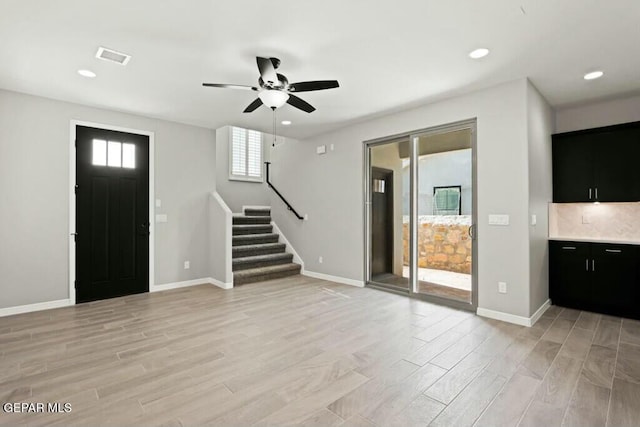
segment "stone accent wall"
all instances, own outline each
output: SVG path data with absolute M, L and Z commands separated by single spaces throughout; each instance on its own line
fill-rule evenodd
M 468 234 L 468 229 L 471 224 L 471 217 L 466 215 L 460 216 L 420 216 L 418 222 L 418 253 L 419 267 L 471 274 L 472 252 L 472 241 Z M 408 216 L 403 219 L 403 240 L 404 250 L 403 261 L 404 265 L 409 265 L 409 231 Z

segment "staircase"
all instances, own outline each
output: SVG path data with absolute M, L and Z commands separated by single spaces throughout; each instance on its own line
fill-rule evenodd
M 233 256 L 232 265 L 234 286 L 238 285 L 284 277 L 299 274 L 301 266 L 292 262 L 294 256 L 286 251 L 286 245 L 279 242 L 279 235 L 273 232 L 273 228 L 271 224 L 270 209 L 245 209 L 243 215 L 233 215 L 233 236 L 232 245 Z

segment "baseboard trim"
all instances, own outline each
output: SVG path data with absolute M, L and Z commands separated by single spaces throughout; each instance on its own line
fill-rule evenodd
M 208 278 L 209 282 L 213 285 L 226 290 L 231 289 L 233 288 L 233 284 L 232 282 L 228 283 L 223 282 L 213 278 Z
M 321 273 L 314 272 L 306 270 L 304 270 L 300 273 L 304 276 L 310 277 L 323 280 L 359 287 L 364 287 L 364 282 L 352 279 L 345 278 L 337 276 L 329 275 Z
M 493 310 L 482 308 L 477 308 L 476 314 L 480 316 L 502 321 L 528 327 L 533 326 L 537 321 L 551 305 L 550 300 L 547 300 L 531 317 L 527 317 L 515 315 L 508 313 Z
M 68 306 L 73 305 L 70 299 L 64 299 L 60 300 L 57 300 L 25 305 L 3 308 L 0 309 L 0 317 L 3 317 L 18 314 L 40 311 L 64 307 Z
M 286 251 L 292 253 L 293 257 L 293 262 L 301 265 L 301 271 L 304 272 L 305 270 L 304 262 L 295 249 L 275 222 L 272 219 L 271 224 L 275 233 L 279 235 L 283 242 L 286 246 Z
M 206 284 L 210 284 L 219 287 L 223 289 L 231 289 L 234 285 L 231 283 L 225 283 L 210 277 L 205 277 L 207 278 L 196 279 L 178 282 L 174 282 L 170 283 L 154 285 L 150 287 L 150 292 L 157 292 L 199 285 Z
M 531 322 L 530 326 L 533 326 L 551 306 L 551 300 L 547 299 L 534 314 L 530 317 Z

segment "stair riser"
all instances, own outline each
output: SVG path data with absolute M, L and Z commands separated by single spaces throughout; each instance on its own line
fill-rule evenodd
M 259 227 L 251 228 L 247 229 L 243 228 L 233 228 L 233 235 L 236 236 L 240 235 L 259 234 L 265 234 L 272 233 L 273 227 L 271 226 L 261 226 Z
M 287 247 L 283 244 L 276 247 L 263 248 L 246 250 L 242 249 L 236 249 L 239 248 L 243 248 L 243 246 L 238 246 L 234 247 L 233 252 L 233 258 L 237 258 L 244 257 L 262 255 L 280 253 L 284 253 Z
M 249 216 L 270 216 L 270 210 L 259 210 L 249 209 L 245 209 L 244 211 L 244 215 Z
M 252 283 L 256 282 L 276 279 L 291 276 L 298 275 L 300 271 L 299 267 L 298 269 L 278 272 L 257 276 L 237 278 L 234 278 L 234 286 Z
M 241 262 L 243 263 L 234 262 L 232 268 L 234 272 L 248 269 L 255 268 L 270 266 L 275 265 L 288 264 L 292 262 L 293 257 L 290 253 L 289 256 L 280 258 L 263 260 L 251 262 Z
M 258 244 L 269 243 L 277 243 L 279 238 L 278 234 L 270 237 L 254 237 L 256 238 L 237 240 L 239 239 L 233 239 L 232 246 L 237 247 L 241 246 Z
M 265 216 L 261 217 L 233 217 L 233 225 L 254 224 L 262 224 L 269 225 L 271 221 L 271 217 L 269 216 Z

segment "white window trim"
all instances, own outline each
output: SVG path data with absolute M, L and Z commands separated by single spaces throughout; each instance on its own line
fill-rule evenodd
M 236 175 L 232 173 L 233 155 L 233 127 L 241 128 L 237 126 L 229 126 L 228 135 L 228 150 L 229 154 L 228 163 L 228 180 L 233 181 L 247 182 L 254 183 L 262 183 L 265 181 L 264 170 L 264 158 L 265 160 L 264 145 L 263 135 L 260 131 L 261 139 L 261 160 L 260 177 L 253 177 L 241 175 Z M 252 129 L 240 128 L 249 131 Z M 248 149 L 247 151 L 247 157 L 248 155 Z

